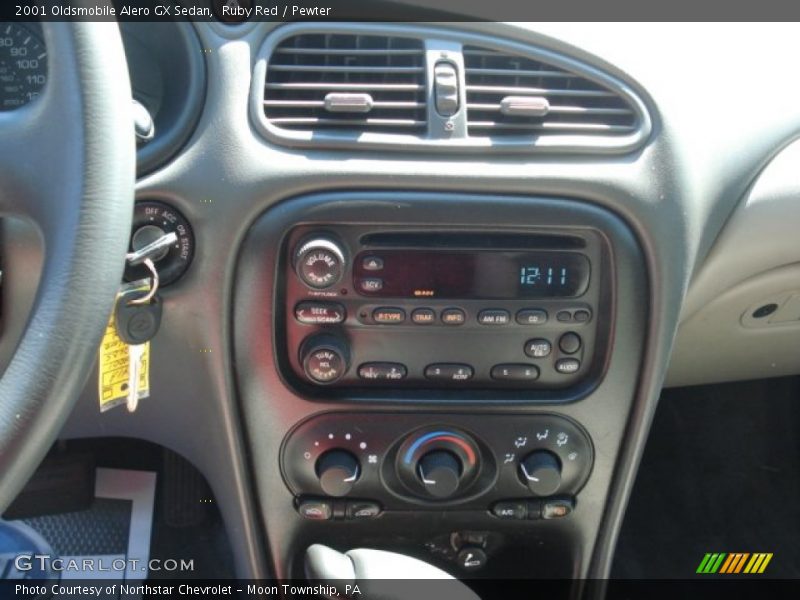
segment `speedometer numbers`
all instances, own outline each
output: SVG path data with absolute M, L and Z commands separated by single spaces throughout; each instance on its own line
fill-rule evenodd
M 0 110 L 6 111 L 15 109 L 31 101 L 40 94 L 47 80 L 47 54 L 45 46 L 41 38 L 25 25 L 14 23 L 0 23 Z

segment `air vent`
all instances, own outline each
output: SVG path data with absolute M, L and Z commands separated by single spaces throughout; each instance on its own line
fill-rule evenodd
M 538 60 L 496 50 L 468 45 L 463 48 L 465 67 L 468 135 L 472 137 L 489 137 L 534 136 L 540 140 L 550 136 L 590 136 L 617 137 L 631 136 L 641 128 L 639 113 L 620 92 L 599 84 L 587 77 Z
M 264 95 L 264 114 L 268 122 L 282 129 L 305 131 L 325 129 L 346 132 L 406 133 L 417 134 L 424 133 L 427 127 L 424 46 L 420 39 L 393 36 L 373 35 L 303 33 L 286 38 L 275 47 L 268 62 Z

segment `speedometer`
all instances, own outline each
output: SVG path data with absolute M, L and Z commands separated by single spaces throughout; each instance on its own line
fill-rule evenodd
M 0 23 L 0 110 L 12 110 L 29 102 L 39 95 L 47 80 L 47 55 L 45 45 L 39 36 L 26 26 L 15 23 Z

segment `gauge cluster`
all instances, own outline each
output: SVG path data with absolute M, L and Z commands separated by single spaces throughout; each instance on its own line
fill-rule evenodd
M 0 23 L 0 110 L 7 111 L 16 109 L 28 103 L 39 96 L 47 81 L 47 51 L 38 24 Z

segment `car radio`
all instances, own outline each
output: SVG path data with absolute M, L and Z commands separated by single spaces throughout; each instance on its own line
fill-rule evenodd
M 605 241 L 599 232 L 589 229 L 499 231 L 442 231 L 396 226 L 332 225 L 294 228 L 286 238 L 281 290 L 284 294 L 286 363 L 293 377 L 314 387 L 421 388 L 513 388 L 556 389 L 569 387 L 584 379 L 597 365 L 598 345 L 610 317 L 611 285 L 604 272 Z

